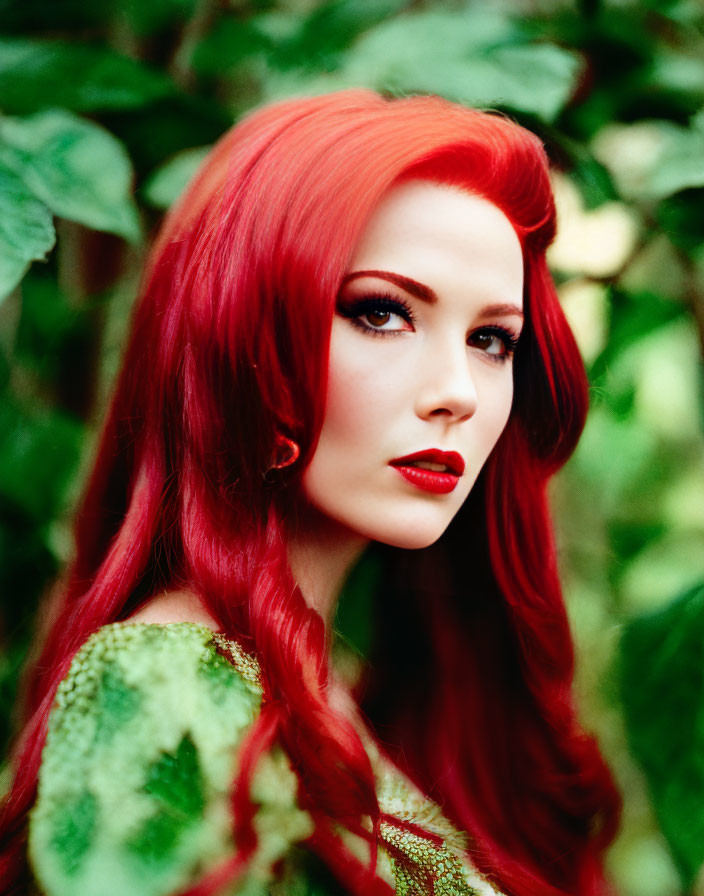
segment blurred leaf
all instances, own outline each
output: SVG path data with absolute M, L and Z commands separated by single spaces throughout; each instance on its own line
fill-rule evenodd
M 554 174 L 552 181 L 557 210 L 558 226 L 557 236 L 548 253 L 548 261 L 553 268 L 563 273 L 584 275 L 597 278 L 615 278 L 623 268 L 634 249 L 638 235 L 638 223 L 633 213 L 624 203 L 615 201 L 604 203 L 592 211 L 585 211 L 580 195 L 572 179 Z
M 196 0 L 120 0 L 119 11 L 138 35 L 147 36 L 161 29 L 186 22 L 195 12 L 197 4 Z
M 31 411 L 21 408 L 6 396 L 0 407 L 0 430 L 4 437 L 0 445 L 0 497 L 19 508 L 27 515 L 39 521 L 54 517 L 59 510 L 71 477 L 75 471 L 84 430 L 82 425 L 58 411 Z
M 590 380 L 596 381 L 622 352 L 629 348 L 641 338 L 650 334 L 655 330 L 686 314 L 686 309 L 682 304 L 648 292 L 629 293 L 614 288 L 610 293 L 610 328 L 608 341 L 604 350 L 594 361 L 589 370 Z
M 5 113 L 25 114 L 51 106 L 61 106 L 76 111 L 90 111 L 131 108 L 144 106 L 159 98 L 173 94 L 176 89 L 170 78 L 108 48 L 69 42 L 13 38 L 0 39 L 0 106 Z
M 608 202 L 616 200 L 618 197 L 608 170 L 601 164 L 581 145 L 575 143 L 574 148 L 573 161 L 574 167 L 570 173 L 573 181 L 577 184 L 584 203 L 585 210 L 593 210 Z
M 667 198 L 659 204 L 656 215 L 658 224 L 667 235 L 674 245 L 688 253 L 694 253 L 704 247 L 704 216 L 701 211 L 704 206 L 704 187 L 697 189 L 683 191 Z
M 278 11 L 266 13 L 247 19 L 229 17 L 219 20 L 213 29 L 195 48 L 192 59 L 193 67 L 202 74 L 213 74 L 231 72 L 246 58 L 265 51 L 269 62 L 274 68 L 286 71 L 295 68 L 312 71 L 328 71 L 337 67 L 340 56 L 359 35 L 373 26 L 386 20 L 409 5 L 409 0 L 334 0 L 317 6 L 307 15 Z
M 127 148 L 139 180 L 147 176 L 170 157 L 183 150 L 214 143 L 233 122 L 233 113 L 220 107 L 211 95 L 204 97 L 182 94 L 153 103 L 148 108 L 119 111 L 102 115 L 100 120 Z
M 630 613 L 650 612 L 668 606 L 672 600 L 668 595 L 681 593 L 702 575 L 702 564 L 700 558 L 704 557 L 704 532 L 700 529 L 689 531 L 666 531 L 661 538 L 646 544 L 643 549 L 627 563 L 614 568 L 615 578 L 618 584 L 622 607 Z M 657 478 L 651 464 L 643 479 L 643 489 L 648 491 L 653 480 Z M 656 495 L 651 513 L 657 513 L 660 505 Z M 671 456 L 664 459 L 672 467 L 674 460 Z M 667 478 L 671 480 L 675 474 L 668 470 Z M 700 491 L 699 500 L 704 499 Z
M 130 194 L 132 175 L 130 161 L 123 147 L 110 133 L 94 123 L 83 120 L 64 110 L 57 109 L 35 114 L 25 119 L 13 118 L 0 119 L 0 144 L 13 149 L 13 164 L 27 186 L 57 215 L 95 229 L 111 232 L 132 241 L 139 239 L 139 223 L 136 208 Z
M 372 550 L 368 550 L 361 557 L 352 570 L 342 590 L 336 609 L 334 630 L 337 634 L 362 657 L 368 657 L 371 651 L 373 636 L 373 602 L 378 586 L 382 570 L 381 558 Z
M 49 388 L 57 388 L 65 375 L 66 355 L 75 353 L 88 337 L 88 317 L 91 311 L 91 303 L 72 304 L 61 290 L 55 278 L 48 272 L 33 270 L 23 279 L 21 311 L 14 346 L 15 361 L 38 374 Z
M 618 415 L 612 409 L 614 398 L 609 394 L 609 406 L 603 404 L 592 407 L 583 436 L 576 449 L 573 466 L 586 483 L 590 494 L 590 501 L 603 521 L 618 515 L 623 515 L 630 493 L 639 487 L 640 481 L 649 466 L 656 446 L 651 433 L 641 427 L 629 412 Z M 583 537 L 590 539 L 596 536 L 586 530 Z M 581 519 L 574 524 L 583 527 Z
M 704 101 L 704 59 L 701 55 L 701 46 L 698 54 L 696 45 L 691 47 L 694 52 L 686 52 L 660 47 L 654 55 L 651 66 L 646 79 L 646 84 L 652 89 L 658 91 L 669 91 L 680 94 L 692 94 L 697 105 Z
M 650 543 L 664 535 L 666 529 L 665 525 L 661 520 L 647 521 L 639 521 L 631 519 L 620 519 L 615 517 L 607 521 L 609 541 L 616 554 L 616 558 L 621 561 L 628 561 Z
M 150 176 L 142 188 L 142 193 L 145 199 L 152 205 L 158 208 L 167 209 L 177 199 L 196 172 L 203 160 L 210 150 L 210 145 L 184 151 L 176 155 Z
M 646 775 L 657 816 L 685 885 L 689 887 L 704 862 L 704 813 L 701 808 L 704 789 L 704 587 L 697 586 L 663 610 L 635 618 L 627 624 L 622 637 L 620 649 L 620 685 L 630 748 Z
M 392 91 L 437 93 L 456 101 L 482 106 L 500 105 L 532 114 L 549 121 L 559 113 L 573 91 L 580 68 L 578 55 L 546 43 L 527 43 L 519 27 L 487 5 L 476 5 L 459 12 L 430 11 L 396 17 L 368 31 L 350 49 L 334 76 L 313 78 L 285 76 L 271 81 L 272 92 L 278 95 L 296 93 L 303 89 L 317 91 L 344 86 L 364 86 Z
M 692 118 L 689 129 L 664 120 L 642 121 L 632 125 L 612 125 L 604 129 L 595 139 L 594 150 L 598 158 L 611 172 L 624 197 L 651 201 L 662 199 L 683 190 L 694 187 L 704 187 L 704 109 Z
M 409 0 L 334 0 L 317 6 L 306 18 L 295 17 L 298 25 L 288 40 L 275 41 L 274 64 L 284 68 L 297 67 L 313 70 L 332 70 L 336 65 L 339 54 L 346 49 L 362 34 L 374 26 L 387 21 L 410 5 Z
M 8 295 L 21 279 L 32 260 L 43 259 L 56 242 L 51 213 L 44 203 L 38 200 L 19 176 L 4 164 L 0 157 L 0 300 Z
M 672 132 L 669 140 L 645 184 L 645 196 L 652 198 L 662 198 L 691 187 L 704 187 L 704 109 L 694 117 L 690 129 L 681 129 L 677 132 Z
M 243 20 L 228 17 L 218 20 L 212 30 L 194 48 L 191 59 L 194 70 L 203 75 L 213 75 L 232 72 L 244 58 L 266 49 L 271 49 L 271 42 L 257 26 L 255 20 Z

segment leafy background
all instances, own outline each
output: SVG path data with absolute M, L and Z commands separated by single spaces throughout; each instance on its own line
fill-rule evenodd
M 550 260 L 589 372 L 592 404 L 584 439 L 553 490 L 561 564 L 578 653 L 578 694 L 585 725 L 597 732 L 625 796 L 622 830 L 607 859 L 610 874 L 623 896 L 704 894 L 704 491 L 702 354 L 704 345 L 704 7 L 695 0 L 454 2 L 431 0 L 110 0 L 92 4 L 83 0 L 0 0 L 0 630 L 0 745 L 8 744 L 19 668 L 31 637 L 38 603 L 71 553 L 70 522 L 116 367 L 145 252 L 163 214 L 221 132 L 255 104 L 284 96 L 363 84 L 393 93 L 434 92 L 466 103 L 500 108 L 542 136 L 554 164 L 561 229 Z

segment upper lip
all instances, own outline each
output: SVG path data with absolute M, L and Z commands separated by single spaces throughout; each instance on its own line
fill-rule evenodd
M 392 465 L 402 465 L 403 463 L 421 460 L 437 463 L 445 464 L 453 474 L 460 476 L 464 473 L 465 463 L 460 454 L 453 451 L 449 452 L 434 448 L 393 459 L 390 463 Z

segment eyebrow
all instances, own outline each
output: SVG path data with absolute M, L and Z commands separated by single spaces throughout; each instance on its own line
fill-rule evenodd
M 342 281 L 343 285 L 353 280 L 364 277 L 376 277 L 392 283 L 419 299 L 432 305 L 438 302 L 437 294 L 428 286 L 408 277 L 392 272 L 377 270 L 364 270 L 353 272 L 345 276 Z M 512 303 L 498 303 L 485 306 L 481 309 L 482 315 L 493 316 L 503 316 L 514 315 L 523 318 L 524 314 L 520 307 Z

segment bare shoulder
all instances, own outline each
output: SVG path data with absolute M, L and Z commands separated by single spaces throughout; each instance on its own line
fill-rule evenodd
M 220 629 L 218 622 L 211 616 L 195 593 L 187 590 L 176 590 L 153 596 L 125 621 L 133 622 L 165 624 L 175 622 L 191 622 L 203 625 L 216 631 Z

